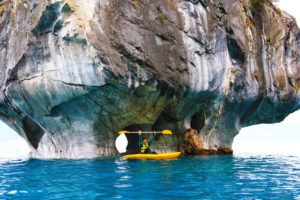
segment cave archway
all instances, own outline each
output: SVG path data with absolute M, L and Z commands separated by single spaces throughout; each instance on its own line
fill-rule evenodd
M 30 148 L 26 141 L 11 128 L 6 124 L 2 121 L 0 119 L 0 159 L 14 159 L 19 158 L 28 157 L 30 150 Z
M 200 132 L 204 126 L 205 124 L 205 116 L 203 112 L 199 111 L 200 112 L 196 112 L 191 118 L 191 120 L 190 125 L 192 129 L 197 130 L 198 133 L 200 133 Z
M 274 124 L 262 124 L 245 127 L 240 130 L 239 134 L 235 136 L 233 142 L 232 147 L 234 154 L 239 155 L 277 155 L 300 156 L 300 145 L 299 147 L 300 139 L 299 133 L 300 127 L 300 111 L 296 111 L 285 118 L 282 122 Z
M 127 139 L 128 141 L 128 145 L 126 151 L 127 154 L 131 154 L 138 153 L 140 152 L 139 145 L 139 135 L 137 134 L 126 134 Z M 123 130 L 130 131 L 139 131 L 139 130 L 143 131 L 147 131 L 151 130 L 151 124 L 133 124 L 124 128 Z

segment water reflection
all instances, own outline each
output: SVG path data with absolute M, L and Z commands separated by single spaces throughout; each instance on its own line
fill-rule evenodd
M 117 158 L 116 160 L 115 158 L 114 164 L 116 165 L 116 169 L 115 172 L 118 176 L 118 177 L 115 182 L 113 186 L 114 187 L 119 189 L 124 188 L 129 188 L 133 186 L 130 181 L 132 181 L 129 179 L 133 178 L 129 175 L 130 170 L 130 166 L 128 164 L 128 160 L 123 158 Z M 118 198 L 123 196 L 119 194 L 120 195 L 116 195 L 115 198 Z
M 116 158 L 114 162 L 117 168 L 116 173 L 128 173 L 128 167 L 129 169 L 128 161 L 127 159 L 121 158 Z

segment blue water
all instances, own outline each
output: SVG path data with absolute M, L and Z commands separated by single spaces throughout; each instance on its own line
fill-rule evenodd
M 300 158 L 294 157 L 274 157 L 268 156 L 264 157 L 250 156 L 213 156 L 209 157 L 191 157 L 168 161 L 131 161 L 119 158 L 115 159 L 68 161 L 23 160 L 15 161 L 8 161 L 0 163 L 0 199 L 102 199 L 119 198 L 130 199 L 134 198 L 145 199 L 248 199 L 280 199 L 284 200 L 295 199 L 300 199 Z

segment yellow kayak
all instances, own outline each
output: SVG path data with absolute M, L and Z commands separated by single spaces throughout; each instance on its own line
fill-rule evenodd
M 173 152 L 169 153 L 153 154 L 132 154 L 123 156 L 123 158 L 132 159 L 173 159 L 178 158 L 181 154 L 181 152 Z

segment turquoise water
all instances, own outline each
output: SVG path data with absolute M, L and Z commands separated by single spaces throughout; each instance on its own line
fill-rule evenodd
M 20 160 L 0 162 L 0 199 L 102 199 L 119 198 L 130 199 L 134 198 L 145 199 L 242 199 L 246 200 L 259 199 L 300 199 L 300 157 L 275 157 L 267 156 L 263 157 L 251 156 L 212 156 L 210 157 L 191 157 L 168 161 L 131 161 L 119 158 L 115 159 L 68 161 Z

